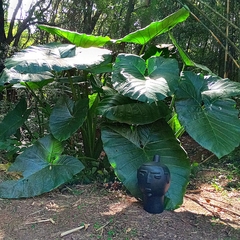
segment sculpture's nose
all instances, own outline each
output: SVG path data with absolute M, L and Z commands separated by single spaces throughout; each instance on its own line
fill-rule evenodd
M 152 174 L 149 172 L 147 175 L 147 183 L 150 184 L 152 180 Z

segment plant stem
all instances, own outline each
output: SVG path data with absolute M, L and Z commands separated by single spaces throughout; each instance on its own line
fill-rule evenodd
M 141 56 L 144 51 L 146 44 L 142 45 L 142 47 L 140 51 L 139 56 Z
M 68 70 L 68 77 L 71 89 L 73 96 L 73 100 L 76 101 L 77 99 L 76 89 L 75 88 L 70 74 Z
M 42 101 L 40 99 L 30 87 L 26 81 L 25 84 L 27 88 L 31 93 L 35 99 L 35 106 L 37 118 L 38 119 L 39 135 L 41 137 L 43 136 L 42 121 L 40 121 L 44 119 L 42 118 L 41 120 L 39 108 L 38 105 L 38 103 L 43 107 Z

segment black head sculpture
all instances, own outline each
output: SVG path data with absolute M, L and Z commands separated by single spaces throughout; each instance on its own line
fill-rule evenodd
M 164 196 L 168 189 L 169 189 L 170 183 L 170 172 L 167 166 L 163 164 L 160 163 L 160 157 L 159 155 L 155 155 L 152 162 L 145 163 L 137 170 L 138 185 L 143 195 L 143 204 L 144 210 L 145 210 L 150 213 L 156 214 L 157 213 L 162 213 L 164 209 Z

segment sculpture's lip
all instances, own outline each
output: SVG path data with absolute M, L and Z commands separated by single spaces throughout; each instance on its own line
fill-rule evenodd
M 151 192 L 152 191 L 151 188 L 145 188 L 146 193 L 147 192 Z

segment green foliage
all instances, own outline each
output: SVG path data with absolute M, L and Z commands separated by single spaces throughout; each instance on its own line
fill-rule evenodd
M 132 43 L 144 45 L 157 36 L 164 33 L 169 31 L 170 30 L 176 25 L 181 22 L 185 21 L 188 17 L 189 16 L 189 12 L 185 7 L 181 8 L 181 9 L 169 16 L 160 21 L 154 22 L 153 22 L 145 28 L 141 29 L 129 34 L 126 36 L 122 38 L 117 40 L 117 43 L 125 42 L 130 43 Z
M 0 141 L 2 141 L 6 140 L 12 135 L 16 133 L 16 132 L 23 124 L 27 119 L 31 111 L 30 109 L 27 109 L 27 104 L 25 100 L 25 99 L 22 98 L 12 111 L 8 112 L 8 113 L 4 118 L 0 124 Z
M 72 134 L 78 130 L 85 120 L 87 116 L 88 106 L 88 99 L 81 99 L 75 102 L 74 103 L 71 99 L 65 98 L 60 98 L 53 109 L 51 114 L 50 116 L 49 123 L 50 129 L 54 137 L 60 141 L 62 141 L 68 139 Z
M 186 186 L 188 182 L 188 177 L 190 173 L 190 165 L 185 152 L 180 146 L 171 129 L 165 121 L 161 120 L 149 125 L 145 125 L 137 126 L 132 128 L 128 125 L 107 125 L 102 128 L 102 137 L 104 145 L 104 149 L 108 156 L 110 162 L 118 177 L 134 196 L 141 197 L 141 194 L 137 184 L 136 170 L 145 162 L 151 161 L 153 155 L 158 154 L 161 156 L 161 162 L 167 165 L 171 173 L 171 186 L 166 195 L 166 203 L 165 207 L 170 210 L 175 208 L 181 205 Z
M 52 43 L 50 44 L 35 46 L 30 47 L 15 54 L 13 58 L 7 59 L 5 65 L 7 69 L 11 69 L 13 71 L 7 73 L 6 75 L 13 73 L 16 71 L 19 73 L 25 73 L 29 74 L 44 73 L 52 71 L 59 72 L 75 68 L 81 70 L 89 70 L 95 67 L 100 67 L 103 63 L 104 65 L 110 62 L 112 57 L 110 51 L 106 49 L 97 48 L 93 47 L 86 48 L 76 47 L 75 45 L 69 44 Z M 27 81 L 24 79 L 19 79 L 19 83 L 21 81 Z M 41 81 L 41 79 L 33 79 L 36 81 Z M 0 84 L 2 84 L 1 80 Z
M 72 178 L 76 174 L 81 171 L 84 167 L 80 161 L 72 156 L 62 155 L 61 154 L 63 150 L 61 143 L 49 135 L 50 136 L 46 136 L 38 141 L 32 146 L 26 149 L 22 154 L 17 157 L 15 162 L 12 164 L 8 170 L 10 172 L 19 172 L 23 174 L 23 177 L 18 180 L 11 180 L 0 183 L 0 194 L 2 198 L 20 198 L 34 196 L 39 195 L 45 192 L 48 192 L 64 183 Z
M 50 33 L 53 34 L 55 34 L 64 38 L 68 39 L 74 45 L 86 48 L 91 47 L 101 47 L 103 46 L 110 41 L 110 38 L 108 37 L 97 36 L 89 35 L 81 33 L 81 34 L 76 32 L 68 31 L 64 29 L 53 27 L 45 25 L 40 25 L 39 27 L 40 29 Z
M 43 126 L 43 121 L 38 121 L 41 128 L 41 134 L 47 135 L 36 142 L 19 156 L 9 170 L 23 172 L 23 178 L 0 184 L 0 197 L 6 197 L 13 198 L 34 196 L 50 190 L 71 179 L 72 176 L 83 169 L 82 161 L 86 168 L 85 172 L 92 174 L 102 174 L 110 167 L 106 163 L 107 158 L 117 176 L 134 196 L 141 197 L 137 184 L 137 170 L 142 163 L 151 161 L 154 154 L 159 154 L 162 160 L 169 168 L 172 176 L 171 185 L 166 195 L 165 209 L 175 209 L 181 205 L 190 174 L 190 164 L 186 154 L 177 138 L 185 130 L 199 143 L 220 157 L 232 151 L 240 142 L 238 137 L 240 122 L 237 116 L 238 112 L 231 98 L 240 94 L 240 84 L 214 76 L 206 76 L 188 71 L 180 74 L 179 64 L 176 59 L 161 55 L 161 51 L 147 54 L 143 58 L 134 54 L 120 53 L 114 53 L 109 50 L 91 46 L 101 46 L 110 41 L 116 48 L 121 47 L 119 43 L 126 42 L 144 45 L 157 36 L 172 29 L 176 24 L 185 20 L 190 15 L 184 7 L 161 21 L 153 23 L 146 27 L 115 41 L 111 39 L 84 35 L 53 27 L 41 26 L 39 27 L 58 35 L 81 46 L 66 44 L 55 43 L 27 48 L 6 61 L 6 68 L 0 78 L 0 86 L 9 83 L 16 87 L 20 84 L 34 96 L 39 120 L 46 103 L 44 99 L 44 89 L 48 88 L 53 83 L 57 83 L 58 101 L 48 105 L 47 124 Z M 66 149 L 71 149 L 76 158 L 62 155 L 62 147 L 63 143 Z M 186 54 L 181 54 L 184 63 L 196 67 L 188 58 Z
M 236 102 L 229 98 L 239 94 L 240 90 L 240 84 L 229 80 L 211 76 L 205 76 L 191 72 L 183 72 L 181 78 L 178 90 L 176 92 L 176 110 L 180 121 L 190 135 L 199 143 L 204 147 L 216 154 L 219 158 L 233 151 L 239 144 L 239 138 L 240 128 L 238 115 L 238 111 L 236 108 Z
M 174 59 L 166 59 L 162 57 L 152 57 L 148 59 L 147 63 L 140 57 L 135 55 L 129 54 L 119 54 L 116 60 L 113 70 L 112 80 L 113 86 L 119 93 L 125 96 L 138 101 L 150 103 L 165 99 L 166 97 L 171 96 L 177 83 L 179 76 L 179 71 L 177 61 Z
M 107 96 L 99 103 L 98 110 L 99 114 L 113 121 L 116 121 L 121 123 L 134 124 L 139 124 L 141 125 L 151 123 L 161 118 L 165 118 L 170 112 L 168 107 L 165 103 L 160 101 L 149 104 L 147 103 L 143 103 L 136 101 L 132 100 L 129 98 L 119 94 Z

